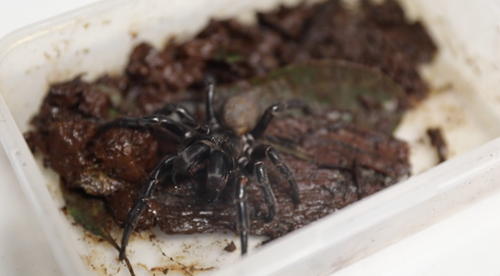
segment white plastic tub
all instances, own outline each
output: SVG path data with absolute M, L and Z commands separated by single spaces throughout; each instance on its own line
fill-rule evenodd
M 204 274 L 233 275 L 327 275 L 410 235 L 453 213 L 498 191 L 494 184 L 500 173 L 500 141 L 495 141 L 467 154 L 461 155 L 500 135 L 500 92 L 500 26 L 498 9 L 489 1 L 401 0 L 410 18 L 418 18 L 424 22 L 441 50 L 434 64 L 422 70 L 435 91 L 421 106 L 407 114 L 395 135 L 410 142 L 415 173 L 419 175 L 344 209 L 337 213 L 252 252 L 250 256 L 239 262 L 238 254 L 223 253 L 221 245 L 237 238 L 233 235 L 166 236 L 153 230 L 158 239 L 153 247 L 146 234 L 144 240 L 133 238 L 131 247 L 136 253 L 131 256 L 138 275 L 153 268 L 172 267 L 177 263 L 194 269 L 231 266 L 220 270 L 207 270 Z M 38 216 L 63 272 L 68 275 L 108 274 L 127 275 L 126 269 L 116 261 L 116 252 L 104 243 L 94 243 L 69 221 L 60 210 L 63 205 L 57 188 L 58 180 L 54 173 L 41 167 L 29 150 L 21 134 L 29 128 L 29 120 L 37 111 L 50 83 L 69 79 L 84 72 L 89 80 L 106 72 L 115 73 L 122 71 L 131 48 L 141 41 L 147 41 L 160 48 L 174 33 L 179 39 L 188 38 L 202 28 L 211 17 L 237 17 L 251 23 L 253 11 L 270 9 L 280 2 L 292 3 L 298 1 L 240 0 L 199 0 L 193 1 L 132 0 L 128 1 L 106 1 L 20 31 L 0 40 L 0 138 L 26 194 Z M 425 130 L 429 127 L 442 127 L 450 149 L 450 157 L 462 155 L 422 174 L 435 163 L 435 156 L 425 137 Z M 172 262 L 161 256 L 161 251 L 177 258 Z M 177 255 L 189 248 L 188 253 Z

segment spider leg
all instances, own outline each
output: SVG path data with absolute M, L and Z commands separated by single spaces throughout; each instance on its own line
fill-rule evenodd
M 241 254 L 244 255 L 247 253 L 248 243 L 249 225 L 250 225 L 247 206 L 247 200 L 246 187 L 248 180 L 248 178 L 240 174 L 235 180 L 236 181 L 235 186 L 236 197 L 237 213 L 237 231 L 240 235 L 241 249 Z
M 288 109 L 299 108 L 306 106 L 301 100 L 295 99 L 287 102 L 282 102 L 276 103 L 267 108 L 263 115 L 260 119 L 257 124 L 251 132 L 252 136 L 256 139 L 260 137 L 265 131 L 269 125 L 272 120 L 278 112 L 284 111 Z
M 286 163 L 283 162 L 277 150 L 272 147 L 268 147 L 265 152 L 266 152 L 266 156 L 270 159 L 272 163 L 277 169 L 284 179 L 288 181 L 292 192 L 292 199 L 295 204 L 300 204 L 300 199 L 299 192 L 297 183 L 293 173 Z
M 214 105 L 213 107 L 214 94 L 214 90 L 215 90 L 214 86 L 214 82 L 210 79 L 208 82 L 207 80 L 206 100 L 206 118 L 208 123 L 212 125 L 216 125 L 218 123 L 215 114 Z
M 268 214 L 266 218 L 265 217 L 265 222 L 269 223 L 274 219 L 276 211 L 276 200 L 273 192 L 270 186 L 266 169 L 262 161 L 259 161 L 254 164 L 254 174 L 256 181 L 257 186 L 261 189 L 264 197 L 265 203 L 268 209 Z
M 175 104 L 171 103 L 156 111 L 154 113 L 168 116 L 174 113 L 178 115 L 183 123 L 193 128 L 201 133 L 208 134 L 209 130 L 207 126 L 199 123 L 194 117 L 185 107 Z
M 297 183 L 293 174 L 293 173 L 286 163 L 283 162 L 277 150 L 271 146 L 260 145 L 254 149 L 251 155 L 251 159 L 262 160 L 265 156 L 272 162 L 273 166 L 277 169 L 280 174 L 289 184 L 292 191 L 292 199 L 295 204 L 300 204 L 300 199 L 299 192 Z
M 359 174 L 360 168 L 358 162 L 355 161 L 357 160 L 354 160 L 352 166 L 352 178 L 355 186 L 358 199 L 361 199 L 362 197 L 362 192 L 360 183 Z M 346 192 L 344 195 L 344 198 L 347 198 L 346 194 L 347 194 L 347 186 L 346 188 Z
M 155 186 L 159 182 L 166 172 L 170 171 L 177 156 L 173 155 L 174 156 L 168 156 L 161 161 L 154 169 L 150 174 L 148 179 L 138 195 L 137 202 L 133 208 L 129 213 L 124 229 L 119 254 L 119 260 L 121 261 L 125 258 L 127 244 L 131 234 L 135 227 L 151 196 Z
M 209 202 L 211 203 L 217 200 L 219 196 L 221 191 L 223 190 L 227 183 L 228 177 L 228 169 L 229 161 L 227 155 L 221 151 L 216 150 L 211 153 L 208 164 L 207 186 L 208 190 L 215 192 L 213 198 Z
M 210 155 L 211 147 L 203 142 L 198 142 L 193 144 L 188 147 L 178 155 L 173 164 L 172 177 L 172 182 L 176 183 L 175 179 L 176 173 L 181 173 L 189 171 L 196 168 L 199 165 L 203 163 L 208 159 Z
M 158 114 L 138 118 L 134 117 L 122 117 L 110 122 L 100 125 L 96 133 L 98 135 L 110 129 L 115 128 L 131 128 L 142 129 L 151 127 L 155 125 L 159 125 L 182 139 L 190 134 L 190 130 L 178 122 L 175 121 L 170 118 Z

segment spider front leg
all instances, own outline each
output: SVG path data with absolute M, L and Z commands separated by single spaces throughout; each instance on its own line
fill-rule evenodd
M 178 172 L 182 173 L 187 172 L 197 168 L 196 167 L 207 161 L 210 155 L 211 147 L 200 141 L 193 144 L 188 147 L 182 152 L 181 152 L 175 160 L 173 166 L 172 177 L 172 181 L 176 184 L 175 177 Z
M 211 200 L 209 200 L 209 204 L 217 200 L 221 192 L 227 184 L 229 170 L 228 169 L 229 164 L 229 160 L 226 154 L 218 150 L 216 150 L 211 153 L 209 160 L 208 167 L 207 182 L 206 186 L 209 191 L 213 191 L 214 194 Z
M 180 118 L 182 122 L 188 126 L 193 128 L 199 132 L 204 134 L 208 134 L 209 130 L 207 126 L 198 122 L 194 117 L 187 109 L 182 106 L 175 104 L 171 103 L 156 111 L 154 113 L 168 116 L 174 113 L 178 115 Z
M 145 208 L 148 202 L 152 195 L 154 188 L 157 184 L 164 176 L 168 172 L 172 169 L 176 156 L 169 156 L 164 159 L 154 168 L 146 182 L 139 192 L 137 202 L 129 213 L 124 229 L 124 232 L 122 237 L 121 246 L 119 253 L 119 260 L 122 261 L 125 257 L 125 253 L 129 238 L 132 232 L 137 224 L 138 220 Z
M 119 259 L 124 260 L 126 247 L 131 234 L 137 224 L 138 220 L 152 194 L 154 188 L 159 181 L 164 177 L 167 172 L 172 172 L 173 178 L 174 179 L 176 173 L 180 172 L 183 173 L 195 168 L 207 160 L 210 153 L 211 147 L 201 142 L 192 145 L 187 148 L 177 156 L 170 156 L 166 158 L 153 170 L 145 184 L 139 193 L 137 203 L 129 213 L 122 238 Z
M 100 126 L 97 130 L 96 135 L 99 135 L 110 129 L 115 128 L 125 128 L 142 129 L 151 127 L 155 125 L 159 125 L 172 133 L 179 138 L 183 139 L 190 134 L 190 130 L 183 125 L 163 115 L 158 114 L 138 118 L 134 117 L 122 117 L 110 122 L 104 124 Z

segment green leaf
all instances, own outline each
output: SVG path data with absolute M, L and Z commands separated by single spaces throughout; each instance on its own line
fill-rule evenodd
M 94 197 L 86 195 L 77 191 L 66 188 L 65 185 L 61 185 L 63 196 L 66 203 L 66 207 L 71 216 L 74 218 L 75 222 L 91 233 L 108 241 L 109 235 L 106 229 L 107 225 L 106 225 L 110 218 L 107 212 L 105 204 L 102 198 Z
M 243 90 L 237 86 L 230 87 L 216 92 L 223 97 L 230 97 L 242 92 L 255 94 L 260 100 L 261 109 L 265 109 L 271 104 L 278 101 L 294 99 L 303 99 L 312 107 L 327 107 L 333 109 L 351 111 L 355 116 L 355 123 L 363 127 L 391 132 L 395 129 L 401 119 L 403 113 L 409 106 L 404 90 L 390 78 L 378 70 L 362 65 L 350 62 L 338 60 L 325 60 L 323 61 L 313 61 L 276 70 L 263 77 L 260 77 L 250 81 L 251 87 L 250 91 Z
M 119 252 L 119 246 L 113 238 L 109 234 L 107 230 L 107 224 L 111 218 L 106 209 L 106 207 L 103 199 L 101 198 L 90 196 L 78 191 L 67 188 L 62 182 L 61 185 L 61 190 L 66 203 L 66 207 L 71 216 L 74 218 L 75 222 L 94 235 L 103 239 L 109 243 Z M 128 259 L 125 256 L 125 261 L 130 274 L 130 275 L 135 276 L 133 268 Z

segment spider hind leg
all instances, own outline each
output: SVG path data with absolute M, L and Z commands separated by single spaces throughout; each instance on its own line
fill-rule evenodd
M 286 102 L 279 102 L 272 105 L 267 108 L 262 116 L 257 123 L 257 124 L 251 132 L 252 136 L 256 139 L 262 136 L 275 116 L 280 112 L 291 109 L 303 108 L 306 106 L 300 99 L 294 99 Z
M 277 170 L 282 177 L 288 182 L 291 190 L 291 196 L 295 205 L 300 204 L 300 196 L 297 182 L 292 171 L 288 165 L 283 161 L 279 153 L 273 146 L 260 145 L 254 149 L 252 153 L 251 158 L 255 160 L 261 160 L 265 158 L 269 159 L 273 165 Z
M 289 182 L 290 187 L 292 191 L 292 199 L 295 204 L 300 204 L 300 198 L 298 186 L 295 178 L 293 173 L 289 167 L 286 163 L 282 161 L 281 157 L 276 149 L 270 146 L 265 149 L 265 152 L 267 157 L 285 180 Z
M 268 209 L 268 214 L 264 221 L 267 223 L 273 221 L 276 213 L 276 200 L 273 192 L 271 188 L 266 169 L 262 161 L 259 161 L 254 164 L 254 175 L 256 182 L 257 186 L 259 187 L 263 194 L 265 203 Z
M 245 176 L 241 175 L 235 178 L 235 194 L 237 209 L 237 232 L 240 236 L 241 250 L 241 254 L 244 255 L 247 253 L 248 247 L 248 237 L 250 229 L 249 214 L 248 215 L 247 201 L 246 186 L 249 179 Z

